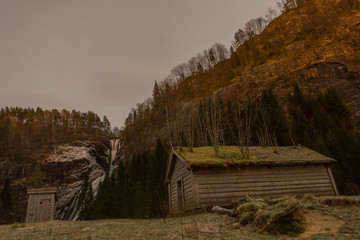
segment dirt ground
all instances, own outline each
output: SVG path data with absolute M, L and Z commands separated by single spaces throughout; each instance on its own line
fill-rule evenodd
M 298 236 L 300 238 L 308 238 L 316 234 L 323 234 L 325 233 L 338 234 L 340 227 L 341 227 L 346 223 L 341 219 L 336 217 L 330 216 L 326 216 L 319 214 L 321 213 L 313 212 L 309 212 L 305 214 L 305 218 L 306 222 L 305 223 L 306 231 Z
M 304 204 L 303 209 L 306 221 L 305 225 L 306 231 L 298 236 L 294 236 L 274 235 L 262 232 L 252 224 L 245 226 L 240 225 L 236 219 L 228 216 L 208 213 L 201 213 L 183 217 L 172 218 L 162 219 L 122 219 L 90 221 L 78 221 L 74 222 L 66 221 L 53 221 L 42 223 L 25 224 L 21 223 L 0 226 L 0 240 L 34 239 L 38 240 L 47 239 L 89 239 L 167 239 L 165 240 L 190 239 L 204 240 L 211 239 L 269 240 L 282 239 L 309 239 L 314 240 L 337 239 L 360 239 L 360 205 L 336 206 L 329 206 L 322 204 Z

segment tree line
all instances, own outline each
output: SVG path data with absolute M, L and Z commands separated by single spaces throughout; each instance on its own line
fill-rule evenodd
M 333 170 L 340 192 L 351 194 L 360 193 L 360 179 L 357 173 L 360 169 L 360 135 L 354 133 L 349 112 L 334 89 L 330 89 L 326 92 L 312 97 L 304 95 L 295 83 L 293 91 L 287 98 L 289 105 L 286 113 L 279 103 L 277 97 L 271 89 L 264 90 L 261 96 L 255 100 L 250 98 L 246 100 L 233 98 L 226 100 L 220 97 L 213 96 L 192 102 L 173 115 L 167 116 L 165 107 L 162 117 L 163 135 L 168 146 L 189 147 L 191 152 L 192 147 L 213 146 L 215 154 L 219 154 L 219 148 L 225 145 L 238 146 L 244 154 L 248 154 L 248 146 L 256 145 L 277 147 L 281 146 L 301 144 L 333 158 L 338 161 Z M 137 132 L 139 138 L 145 135 L 142 132 Z M 138 124 L 134 121 L 133 126 Z M 140 126 L 136 127 L 141 131 Z M 130 129 L 125 129 L 125 133 Z
M 111 124 L 105 115 L 102 122 L 98 115 L 91 111 L 84 113 L 75 110 L 71 111 L 65 110 L 59 111 L 55 109 L 51 110 L 44 110 L 40 108 L 35 109 L 31 108 L 4 108 L 0 109 L 0 155 L 11 160 L 21 160 L 26 156 L 31 158 L 32 154 L 43 150 L 46 151 L 46 146 L 51 146 L 79 139 L 94 138 L 111 134 Z

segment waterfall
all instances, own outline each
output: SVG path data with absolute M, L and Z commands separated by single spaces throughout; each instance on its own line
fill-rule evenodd
M 109 175 L 111 175 L 114 169 L 114 164 L 115 166 L 114 160 L 115 160 L 117 155 L 119 151 L 120 145 L 120 139 L 111 139 L 110 141 L 110 145 L 111 149 L 110 150 L 109 167 Z

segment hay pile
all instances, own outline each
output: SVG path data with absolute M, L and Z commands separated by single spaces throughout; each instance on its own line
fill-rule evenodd
M 304 216 L 299 206 L 298 200 L 294 197 L 286 197 L 274 199 L 254 199 L 247 197 L 241 201 L 235 211 L 235 216 L 237 216 L 239 221 L 242 225 L 246 225 L 250 223 L 254 223 L 260 230 L 275 234 L 279 233 L 282 234 L 293 235 L 297 235 L 305 231 L 305 227 L 303 225 L 304 220 Z

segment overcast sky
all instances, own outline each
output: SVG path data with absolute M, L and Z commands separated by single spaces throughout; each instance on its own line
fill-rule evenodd
M 93 111 L 101 117 L 106 114 L 112 124 L 121 127 L 131 108 L 151 96 L 155 79 L 161 81 L 175 65 L 185 62 L 193 56 L 217 42 L 230 46 L 234 33 L 250 19 L 264 15 L 268 7 L 276 7 L 276 0 L 95 0 L 0 0 L 0 107 L 11 106 L 51 109 L 75 109 L 83 112 Z

